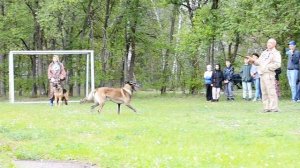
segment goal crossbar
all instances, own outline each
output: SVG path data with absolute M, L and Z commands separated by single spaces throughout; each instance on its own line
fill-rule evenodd
M 41 51 L 36 50 L 34 51 L 10 51 L 9 54 L 9 100 L 11 103 L 15 103 L 14 76 L 14 55 L 55 55 L 53 54 L 62 55 L 86 55 L 86 95 L 88 95 L 89 89 L 89 74 L 91 75 L 90 83 L 91 87 L 90 86 L 91 90 L 95 88 L 94 69 L 94 51 L 92 50 L 39 50 Z M 89 69 L 92 71 L 89 73 Z

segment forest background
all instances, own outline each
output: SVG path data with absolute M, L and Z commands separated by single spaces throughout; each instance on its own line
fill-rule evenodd
M 96 86 L 108 86 L 117 87 L 127 80 L 133 80 L 139 82 L 144 89 L 154 89 L 164 94 L 170 91 L 179 91 L 186 94 L 198 94 L 203 87 L 203 74 L 207 64 L 220 63 L 223 69 L 226 60 L 230 60 L 238 74 L 243 61 L 243 56 L 250 55 L 254 52 L 260 53 L 265 49 L 267 38 L 276 38 L 283 59 L 281 81 L 283 96 L 290 94 L 286 76 L 286 57 L 285 53 L 288 47 L 287 43 L 291 40 L 300 41 L 300 23 L 299 19 L 300 3 L 296 0 L 285 1 L 281 0 L 146 0 L 0 0 L 0 96 L 6 96 L 8 91 L 8 53 L 12 50 L 83 50 L 87 49 L 95 51 L 95 69 Z M 47 68 L 52 59 L 52 55 L 46 56 L 33 55 L 35 56 L 15 56 L 15 89 L 19 96 L 27 96 L 36 97 L 40 95 L 46 95 L 48 89 Z M 65 65 L 67 72 L 66 86 L 70 91 L 71 95 L 79 96 L 84 94 L 86 57 L 68 56 L 61 56 L 61 60 Z

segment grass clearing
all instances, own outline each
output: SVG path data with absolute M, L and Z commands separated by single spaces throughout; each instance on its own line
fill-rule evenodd
M 121 105 L 121 115 L 117 115 L 117 105 L 109 102 L 104 107 L 102 114 L 98 115 L 96 111 L 90 112 L 89 108 L 91 104 L 80 105 L 75 103 L 59 108 L 51 108 L 45 104 L 18 104 L 0 103 L 0 164 L 4 167 L 12 167 L 12 159 L 37 160 L 76 160 L 88 163 L 94 163 L 101 167 L 299 167 L 300 145 L 300 105 L 284 100 L 280 101 L 281 113 L 261 113 L 263 105 L 259 102 L 247 102 L 240 100 L 229 102 L 222 100 L 218 103 L 206 102 L 202 96 L 188 96 L 172 94 L 164 96 L 139 92 L 133 99 L 132 104 L 140 113 L 136 114 L 126 107 Z

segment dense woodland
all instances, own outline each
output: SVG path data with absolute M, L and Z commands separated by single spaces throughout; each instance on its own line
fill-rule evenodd
M 128 80 L 138 81 L 144 89 L 156 89 L 163 94 L 171 90 L 178 90 L 188 94 L 197 94 L 203 86 L 203 74 L 206 64 L 220 63 L 224 67 L 225 59 L 231 60 L 236 68 L 236 74 L 242 64 L 242 56 L 255 52 L 259 53 L 263 51 L 268 38 L 275 38 L 284 59 L 288 41 L 293 40 L 300 42 L 300 5 L 299 0 L 159 0 L 0 0 L 0 96 L 8 95 L 8 54 L 10 50 L 69 50 L 90 49 L 95 51 L 96 86 L 120 86 L 123 81 Z M 47 69 L 53 56 L 15 56 L 15 84 L 16 94 L 31 96 L 46 95 L 48 90 Z M 70 56 L 62 56 L 61 60 L 65 65 L 68 75 L 66 82 L 71 94 L 78 95 L 84 95 L 86 57 Z M 283 59 L 282 88 L 288 90 L 285 77 L 286 61 Z

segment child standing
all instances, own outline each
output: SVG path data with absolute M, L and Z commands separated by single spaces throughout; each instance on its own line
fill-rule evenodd
M 253 101 L 260 101 L 261 99 L 261 93 L 260 80 L 260 76 L 258 72 L 257 66 L 256 65 L 252 65 L 251 70 L 251 75 L 253 79 L 255 88 L 255 95 Z M 252 56 L 254 59 L 258 59 L 259 57 L 259 55 L 257 53 L 253 53 Z
M 249 60 L 248 58 L 244 58 L 244 65 L 243 65 L 241 73 L 242 81 L 243 95 L 243 99 L 246 100 L 251 100 L 252 96 L 252 85 L 251 87 L 252 82 L 251 73 L 250 74 L 251 70 L 251 65 L 249 64 Z
M 227 100 L 234 100 L 233 91 L 233 81 L 234 67 L 232 66 L 230 61 L 228 59 L 226 62 L 226 67 L 225 67 L 223 72 L 224 76 L 224 88 L 225 92 L 224 90 L 226 97 L 227 95 Z
M 222 86 L 223 76 L 223 74 L 221 70 L 220 70 L 221 68 L 219 64 L 216 64 L 215 67 L 215 69 L 212 75 L 212 85 L 211 83 L 212 89 L 212 94 L 213 100 L 211 101 L 215 102 L 219 101 L 220 94 L 220 90 Z
M 206 89 L 206 99 L 207 101 L 211 101 L 212 99 L 212 85 L 211 87 L 212 81 L 212 67 L 211 65 L 207 65 L 206 69 L 208 70 L 204 73 L 204 77 Z

